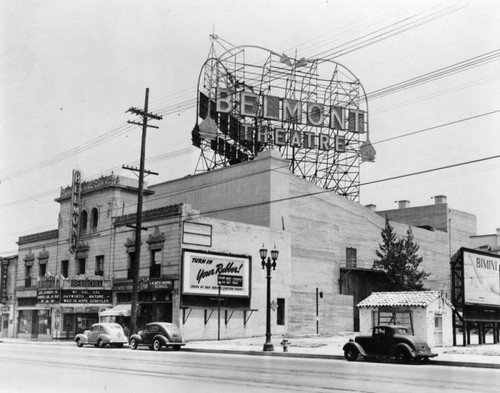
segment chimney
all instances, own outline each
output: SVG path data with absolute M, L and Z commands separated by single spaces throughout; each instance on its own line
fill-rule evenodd
M 406 200 L 402 200 L 398 201 L 398 208 L 401 209 L 407 208 L 409 207 L 410 201 Z
M 374 204 L 369 204 L 364 207 L 368 208 L 371 211 L 375 212 L 376 210 L 376 205 Z
M 446 204 L 447 202 L 447 197 L 444 195 L 435 195 L 434 198 L 435 204 Z

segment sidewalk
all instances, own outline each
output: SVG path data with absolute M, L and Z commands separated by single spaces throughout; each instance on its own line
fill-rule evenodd
M 343 347 L 355 334 L 328 336 L 290 337 L 286 353 L 281 345 L 282 337 L 272 337 L 274 352 L 263 352 L 263 346 L 266 337 L 258 337 L 216 341 L 192 341 L 187 344 L 184 350 L 211 352 L 226 352 L 259 355 L 305 357 L 314 358 L 337 359 L 344 359 Z M 467 347 L 438 347 L 432 348 L 432 352 L 439 355 L 431 360 L 431 364 L 467 367 L 500 368 L 500 344 L 488 344 L 486 345 L 474 345 Z
M 274 348 L 274 352 L 263 352 L 263 345 L 266 337 L 256 337 L 226 340 L 188 341 L 183 351 L 253 355 L 268 356 L 283 356 L 309 358 L 338 359 L 344 359 L 342 348 L 345 343 L 355 335 L 350 334 L 331 336 L 311 336 L 291 337 L 287 338 L 289 343 L 286 353 L 281 344 L 283 337 L 273 336 L 272 341 Z M 436 347 L 431 350 L 439 355 L 431 360 L 431 364 L 450 366 L 491 368 L 500 369 L 500 344 L 488 344 L 484 345 L 473 345 L 466 347 Z M 0 343 L 34 343 L 50 345 L 75 345 L 73 341 L 42 341 L 7 338 L 0 338 Z

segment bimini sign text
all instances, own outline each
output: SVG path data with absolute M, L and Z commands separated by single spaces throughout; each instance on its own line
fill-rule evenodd
M 256 129 L 254 124 L 240 123 L 240 140 L 252 141 L 255 134 L 257 142 L 267 143 L 271 138 L 276 145 L 288 145 L 295 147 L 310 149 L 315 148 L 322 150 L 329 150 L 332 146 L 331 136 L 329 132 L 322 132 L 321 128 L 326 128 L 355 133 L 365 133 L 365 111 L 355 108 L 349 108 L 337 105 L 330 106 L 314 102 L 305 102 L 268 95 L 258 95 L 252 92 L 246 91 L 235 92 L 229 89 L 218 89 L 216 96 L 216 112 L 227 114 L 237 114 L 245 118 L 265 119 L 269 121 L 303 125 L 320 128 L 319 132 L 292 130 L 281 128 L 260 127 Z M 345 136 L 336 135 L 335 142 L 336 149 L 342 151 L 345 147 Z

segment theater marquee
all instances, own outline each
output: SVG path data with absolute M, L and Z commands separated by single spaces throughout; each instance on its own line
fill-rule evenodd
M 220 283 L 220 294 L 224 297 L 250 297 L 250 266 L 251 262 L 250 257 L 207 253 L 198 252 L 185 250 L 183 254 L 182 291 L 183 295 L 218 296 Z

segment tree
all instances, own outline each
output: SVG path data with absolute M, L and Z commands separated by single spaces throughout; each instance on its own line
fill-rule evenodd
M 423 260 L 417 253 L 419 249 L 419 245 L 415 242 L 411 228 L 409 227 L 407 233 L 406 238 L 399 239 L 390 224 L 389 220 L 386 216 L 385 227 L 381 232 L 382 240 L 382 244 L 379 244 L 379 250 L 375 250 L 378 259 L 374 261 L 373 269 L 385 271 L 386 281 L 381 284 L 381 289 L 387 291 L 416 291 L 423 290 L 423 282 L 430 274 L 422 270 L 419 272 L 419 267 Z

